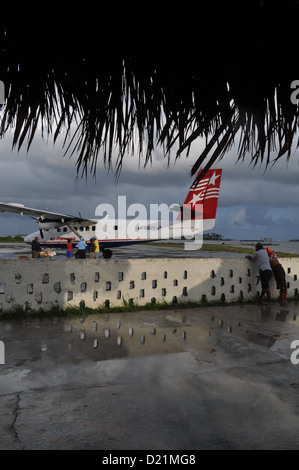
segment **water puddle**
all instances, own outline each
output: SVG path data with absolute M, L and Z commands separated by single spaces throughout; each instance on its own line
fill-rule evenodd
M 4 321 L 0 322 L 0 338 L 7 345 L 6 352 L 6 364 L 10 364 L 15 366 L 46 357 L 57 358 L 61 361 L 69 361 L 76 362 L 84 360 L 103 361 L 113 359 L 131 358 L 141 356 L 156 355 L 185 352 L 188 344 L 199 344 L 209 337 L 209 328 L 187 323 L 185 315 L 165 314 L 146 312 L 135 314 L 103 314 L 72 318 L 34 319 Z

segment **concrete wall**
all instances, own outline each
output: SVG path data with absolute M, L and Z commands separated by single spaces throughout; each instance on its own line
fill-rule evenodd
M 123 305 L 123 300 L 141 305 L 153 300 L 160 301 L 164 300 L 168 303 L 186 301 L 233 301 L 243 296 L 244 300 L 256 298 L 257 293 L 261 291 L 261 284 L 256 284 L 257 271 L 255 263 L 243 258 L 224 259 L 220 258 L 198 259 L 186 258 L 146 259 L 73 260 L 69 261 L 62 259 L 22 259 L 0 260 L 0 311 L 7 311 L 18 305 L 24 307 L 29 306 L 35 310 L 42 308 L 47 310 L 55 306 L 64 307 L 68 305 L 77 305 L 84 300 L 86 306 L 94 308 L 107 302 L 111 307 Z M 292 297 L 298 293 L 299 285 L 299 258 L 286 258 L 281 261 L 285 269 L 288 286 L 288 296 Z M 277 298 L 279 294 L 272 278 L 271 287 L 273 298 Z

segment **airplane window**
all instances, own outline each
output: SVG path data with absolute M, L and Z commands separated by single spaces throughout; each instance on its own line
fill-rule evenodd
M 73 228 L 77 231 L 79 229 L 76 227 Z
M 81 227 L 78 229 L 82 232 L 83 231 L 83 227 Z
M 89 226 L 86 226 L 85 230 L 88 231 L 89 231 Z
M 57 232 L 60 232 L 61 231 L 60 228 L 57 228 Z
M 115 232 L 117 229 L 118 231 L 118 226 L 116 224 L 114 227 Z
M 96 226 L 92 226 L 92 231 L 95 231 L 96 230 Z
M 63 230 L 65 232 L 67 232 L 67 227 L 64 227 Z

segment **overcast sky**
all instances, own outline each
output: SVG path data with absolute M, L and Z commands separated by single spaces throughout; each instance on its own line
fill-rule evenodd
M 25 147 L 19 153 L 11 148 L 12 136 L 7 136 L 0 141 L 0 175 L 1 181 L 0 202 L 19 202 L 25 206 L 76 215 L 80 212 L 83 217 L 95 218 L 96 207 L 101 203 L 110 203 L 117 207 L 117 195 L 127 196 L 127 205 L 134 203 L 144 203 L 148 209 L 150 203 L 165 204 L 183 203 L 192 182 L 189 171 L 203 148 L 203 142 L 199 140 L 187 159 L 184 155 L 175 162 L 175 154 L 171 158 L 169 167 L 161 149 L 157 149 L 153 157 L 153 163 L 144 169 L 137 156 L 129 156 L 125 159 L 123 168 L 117 185 L 113 172 L 104 169 L 99 159 L 96 180 L 92 177 L 76 180 L 76 156 L 63 157 L 64 151 L 60 143 L 53 145 L 50 138 L 48 144 L 37 135 L 27 155 Z M 213 167 L 223 169 L 216 223 L 213 232 L 221 234 L 224 238 L 241 239 L 258 239 L 262 237 L 270 237 L 274 240 L 299 239 L 299 151 L 294 151 L 287 166 L 285 157 L 264 173 L 265 167 L 250 167 L 250 158 L 246 161 L 238 163 L 235 148 Z M 0 236 L 31 233 L 37 229 L 37 225 L 32 219 L 14 214 L 0 213 Z

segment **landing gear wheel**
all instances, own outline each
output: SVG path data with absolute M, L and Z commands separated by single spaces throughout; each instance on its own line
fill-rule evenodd
M 112 251 L 109 249 L 104 249 L 103 252 L 103 257 L 106 259 L 110 259 L 112 256 Z

